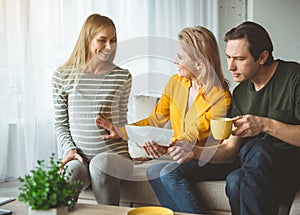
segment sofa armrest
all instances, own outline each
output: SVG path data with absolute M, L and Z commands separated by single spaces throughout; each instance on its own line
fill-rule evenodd
M 300 213 L 300 191 L 298 191 L 295 195 L 294 200 L 293 200 L 289 215 L 299 215 Z

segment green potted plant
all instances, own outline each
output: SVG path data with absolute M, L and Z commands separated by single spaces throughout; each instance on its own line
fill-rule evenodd
M 18 200 L 29 204 L 29 210 L 31 214 L 40 214 L 44 213 L 53 214 L 67 214 L 68 207 L 73 207 L 75 204 L 74 196 L 79 190 L 81 183 L 77 181 L 73 182 L 70 181 L 70 173 L 68 172 L 66 167 L 61 165 L 61 162 L 55 160 L 53 153 L 50 158 L 50 166 L 46 165 L 44 160 L 37 161 L 37 167 L 24 176 L 19 178 L 20 183 L 21 181 L 20 193 L 18 197 Z M 51 213 L 48 213 L 50 209 Z

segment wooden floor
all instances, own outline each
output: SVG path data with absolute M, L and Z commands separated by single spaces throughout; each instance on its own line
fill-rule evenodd
M 6 182 L 0 183 L 0 196 L 3 197 L 17 197 L 19 193 L 18 187 L 19 189 L 20 185 L 20 182 L 16 181 L 12 181 L 10 182 Z

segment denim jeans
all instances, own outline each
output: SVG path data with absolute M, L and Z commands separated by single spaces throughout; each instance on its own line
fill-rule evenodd
M 299 149 L 283 150 L 277 150 L 269 143 L 264 139 L 253 139 L 247 143 L 241 148 L 240 152 L 241 168 L 237 169 L 228 175 L 226 179 L 226 193 L 228 197 L 233 215 L 273 215 L 277 214 L 280 197 L 284 198 L 294 193 L 299 187 L 299 178 L 300 153 Z M 284 189 L 279 190 L 280 187 Z
M 226 164 L 213 164 L 207 163 L 203 165 L 197 160 L 192 160 L 183 164 L 178 164 L 175 162 L 164 162 L 151 165 L 147 170 L 147 176 L 151 185 L 153 188 L 161 205 L 168 208 L 172 209 L 173 211 L 191 213 L 204 213 L 206 210 L 199 198 L 198 190 L 196 187 L 197 182 L 209 180 L 224 180 L 227 174 L 232 171 L 236 167 L 234 163 Z

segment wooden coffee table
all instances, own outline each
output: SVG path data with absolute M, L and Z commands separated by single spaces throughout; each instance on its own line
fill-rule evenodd
M 83 215 L 81 214 L 96 215 L 100 214 L 103 215 L 126 215 L 128 211 L 132 210 L 134 208 L 126 207 L 115 206 L 103 205 L 89 204 L 81 203 L 77 203 L 75 209 L 68 213 L 71 215 Z M 17 200 L 14 201 L 1 206 L 0 207 L 0 208 L 5 209 L 11 210 L 15 215 L 27 215 L 28 213 L 28 209 L 27 205 Z M 174 215 L 190 215 L 192 214 L 175 212 Z

